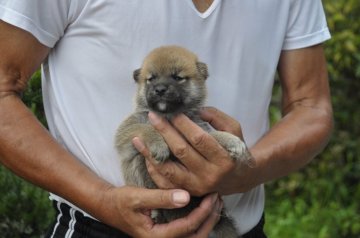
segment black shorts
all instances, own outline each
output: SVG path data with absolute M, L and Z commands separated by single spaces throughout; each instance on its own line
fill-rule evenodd
M 56 220 L 51 226 L 45 238 L 126 238 L 130 237 L 130 236 L 118 230 L 100 222 L 93 219 L 85 216 L 79 211 L 71 207 L 64 203 L 61 203 L 54 201 L 53 204 L 56 211 Z M 242 236 L 244 238 L 267 238 L 263 230 L 265 221 L 264 220 L 264 216 L 262 216 L 260 222 L 249 232 Z

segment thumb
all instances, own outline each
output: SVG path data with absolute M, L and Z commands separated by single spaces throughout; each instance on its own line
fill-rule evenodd
M 135 208 L 142 209 L 154 209 L 163 208 L 168 209 L 184 207 L 188 204 L 190 200 L 190 196 L 188 192 L 184 190 L 176 189 L 167 190 L 157 189 L 140 189 L 143 190 L 138 193 L 137 205 L 135 205 Z
M 237 120 L 236 120 L 230 116 L 216 108 L 212 107 L 205 107 L 200 111 L 200 115 L 203 120 L 207 122 L 213 127 L 217 130 L 221 131 L 225 131 L 237 136 L 243 139 L 243 135 L 242 132 L 241 127 Z

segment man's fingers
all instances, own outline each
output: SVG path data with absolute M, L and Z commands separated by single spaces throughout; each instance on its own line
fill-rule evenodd
M 136 149 L 145 157 L 146 161 L 146 165 L 149 173 L 152 179 L 158 187 L 162 189 L 166 189 L 175 188 L 185 184 L 185 180 L 187 180 L 191 175 L 188 174 L 189 172 L 184 166 L 179 163 L 174 162 L 170 160 L 162 163 L 158 163 L 152 158 L 151 153 L 139 137 L 134 137 L 132 142 Z M 176 184 L 177 186 L 173 185 Z
M 151 155 L 150 151 L 146 147 L 143 141 L 138 137 L 134 137 L 132 140 L 132 142 L 135 148 L 146 158 L 150 158 L 151 156 Z
M 193 149 L 178 131 L 167 121 L 163 118 L 160 117 L 154 113 L 150 112 L 149 115 L 149 119 L 151 123 L 158 132 L 162 135 L 175 157 L 177 157 L 187 168 L 191 168 L 192 170 L 196 170 L 201 169 L 202 163 L 203 158 L 197 151 Z
M 216 139 L 209 134 L 196 124 L 191 121 L 188 117 L 183 114 L 176 116 L 172 121 L 174 126 L 184 135 L 189 143 L 202 155 L 207 159 L 211 161 L 216 161 L 220 158 L 224 158 L 228 156 L 227 152 L 216 140 Z
M 155 189 L 147 189 L 139 188 L 139 192 L 134 196 L 133 195 L 132 201 L 128 201 L 132 204 L 133 209 L 137 209 L 141 210 L 148 209 L 156 209 L 161 208 L 170 209 L 183 207 L 188 204 L 190 200 L 190 196 L 188 192 L 184 190 L 176 189 L 167 190 Z
M 177 187 L 172 183 L 171 184 L 170 180 L 157 171 L 156 167 L 148 160 L 146 160 L 146 164 L 148 172 L 152 179 L 159 188 L 164 189 L 173 189 Z
M 209 216 L 205 221 L 199 228 L 194 235 L 190 236 L 190 238 L 197 238 L 204 237 L 208 237 L 211 232 L 219 221 L 221 217 L 221 211 L 223 207 L 223 203 L 219 198 L 216 203 L 213 210 Z
M 185 237 L 201 237 L 200 235 L 196 235 L 201 228 L 204 223 L 209 222 L 209 223 L 214 221 L 207 219 L 211 216 L 217 203 L 219 199 L 219 195 L 215 193 L 205 197 L 201 203 L 199 207 L 195 208 L 189 215 L 183 218 L 178 219 L 166 224 L 158 224 L 154 226 L 154 229 L 158 231 L 162 229 L 165 233 L 168 229 L 165 228 L 171 227 L 175 229 L 171 229 L 171 233 L 164 237 L 176 237 L 181 236 L 182 238 L 185 234 L 189 235 Z M 202 231 L 201 229 L 201 234 L 205 233 L 209 229 L 212 224 L 206 224 Z M 209 236 L 201 236 L 203 237 L 207 237 Z
M 221 111 L 213 107 L 206 107 L 201 110 L 200 115 L 203 120 L 206 121 L 212 125 L 216 130 L 225 131 L 237 136 L 243 140 L 244 140 L 240 124 L 233 118 Z M 252 155 L 251 155 L 249 150 L 246 147 L 246 151 L 243 155 L 242 162 L 249 166 L 249 167 L 253 168 L 256 166 L 256 162 Z
M 218 130 L 225 131 L 226 127 L 226 123 L 224 121 L 225 116 L 224 113 L 213 107 L 204 107 L 200 112 L 200 114 L 201 118 L 209 123 L 215 128 Z
M 194 227 L 194 230 L 206 219 L 212 206 L 212 201 L 202 202 L 202 209 L 196 209 L 198 212 L 192 212 L 188 216 L 169 223 L 161 224 L 155 224 L 149 215 L 152 209 L 168 209 L 179 208 L 187 205 L 190 199 L 190 195 L 186 191 L 178 189 L 169 190 L 151 189 L 126 186 L 116 190 L 111 191 L 119 191 L 115 194 L 121 195 L 120 200 L 116 199 L 111 194 L 111 201 L 116 201 L 121 208 L 119 214 L 123 215 L 123 222 L 128 225 L 120 228 L 135 237 L 183 237 L 189 234 L 189 230 L 193 231 L 193 229 L 188 227 Z
M 195 208 L 191 214 L 195 216 L 196 215 L 200 214 L 202 215 L 200 220 L 196 221 L 191 228 L 191 233 L 196 234 L 198 235 L 193 237 L 201 237 L 200 234 L 204 235 L 204 233 L 209 233 L 212 229 L 216 222 L 218 214 L 218 211 L 220 203 L 220 198 L 218 194 L 217 193 L 213 193 L 213 194 L 206 196 L 201 203 L 199 207 Z M 188 218 L 191 219 L 191 217 Z
M 243 136 L 241 128 L 239 123 L 233 118 L 221 111 L 213 107 L 205 107 L 200 111 L 200 115 L 203 120 L 206 121 L 217 130 L 224 131 L 228 132 L 239 137 L 243 140 Z

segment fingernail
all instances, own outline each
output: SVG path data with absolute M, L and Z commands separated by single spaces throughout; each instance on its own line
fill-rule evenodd
M 132 142 L 134 146 L 139 152 L 144 151 L 142 150 L 146 147 L 145 146 L 142 142 L 138 137 L 134 137 L 132 141 Z
M 187 192 L 181 191 L 175 191 L 174 193 L 173 191 L 172 198 L 174 203 L 179 206 L 183 206 L 187 204 L 189 201 L 189 194 Z
M 159 116 L 152 112 L 149 112 L 148 115 L 149 120 L 152 125 L 156 125 L 156 124 L 160 123 L 161 118 L 160 120 Z

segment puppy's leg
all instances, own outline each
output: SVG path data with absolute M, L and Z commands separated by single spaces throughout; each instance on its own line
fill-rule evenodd
M 219 131 L 213 131 L 209 133 L 219 142 L 219 144 L 222 146 L 228 151 L 231 157 L 235 160 L 241 161 L 242 162 L 250 166 L 251 166 L 252 161 L 252 157 L 247 148 L 244 142 L 238 137 L 227 132 Z
M 168 147 L 161 135 L 149 124 L 144 124 L 136 123 L 138 124 L 126 125 L 126 124 L 119 127 L 115 140 L 116 147 L 120 157 L 122 165 L 122 169 L 124 176 L 125 181 L 127 185 L 139 186 L 140 187 L 154 188 L 154 186 L 148 174 L 145 162 L 145 158 L 136 150 L 132 143 L 132 139 L 135 137 L 139 137 L 145 144 L 150 151 L 151 155 L 155 160 L 160 162 L 164 161 L 169 158 L 170 152 Z
M 165 161 L 170 158 L 170 150 L 164 139 L 153 127 L 149 127 L 148 130 L 143 131 L 140 137 L 144 142 L 146 146 L 149 150 L 151 154 L 152 157 L 156 162 L 161 163 Z
M 162 162 L 169 158 L 170 154 L 170 151 L 168 146 L 163 138 L 151 125 L 147 124 L 135 123 L 137 124 L 126 125 L 120 126 L 116 136 L 116 147 L 118 151 L 120 156 L 124 160 L 128 160 L 133 158 L 138 152 L 132 144 L 132 140 L 134 137 L 138 137 L 144 142 L 146 146 L 150 151 L 152 157 L 158 162 Z
M 139 123 L 133 124 L 129 123 L 125 123 L 119 127 L 116 135 L 115 142 L 121 161 L 122 169 L 125 182 L 128 185 L 153 189 L 157 187 L 151 178 L 148 172 L 145 160 L 142 154 L 139 153 L 132 143 L 132 139 L 135 137 L 139 137 L 150 151 L 152 157 L 158 162 L 162 162 L 169 158 L 170 150 L 162 137 L 153 127 L 148 124 L 143 124 Z M 153 209 L 151 216 L 156 223 L 162 223 L 166 221 L 161 212 Z

